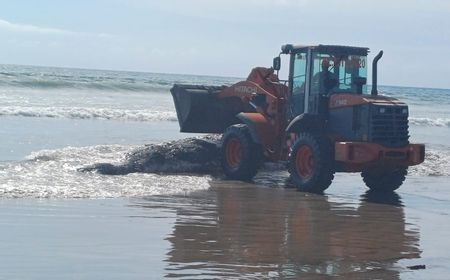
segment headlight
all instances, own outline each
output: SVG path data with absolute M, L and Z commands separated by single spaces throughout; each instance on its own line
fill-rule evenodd
M 402 110 L 402 114 L 407 114 L 408 112 L 408 108 L 403 108 Z
M 382 115 L 383 114 L 386 112 L 386 108 L 382 107 L 379 109 L 379 111 Z

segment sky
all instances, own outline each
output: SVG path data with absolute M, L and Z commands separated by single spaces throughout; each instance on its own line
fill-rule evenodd
M 246 0 L 77 0 L 16 0 L 12 1 L 0 0 L 0 64 L 16 64 L 101 69 L 241 77 L 246 77 L 252 68 L 258 66 L 271 66 L 273 57 L 279 54 L 281 45 L 288 43 L 299 44 L 335 44 L 367 47 L 371 49 L 370 60 L 382 49 L 385 53 L 379 64 L 378 84 L 443 88 L 450 88 L 450 0 Z M 283 59 L 285 73 L 288 66 Z

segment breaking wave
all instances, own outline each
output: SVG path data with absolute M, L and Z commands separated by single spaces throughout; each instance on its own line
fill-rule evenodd
M 450 127 L 450 119 L 448 118 L 416 118 L 412 117 L 409 119 L 409 123 L 413 125 L 422 126 L 429 126 L 446 127 Z
M 177 117 L 176 112 L 171 111 L 136 109 L 105 108 L 91 107 L 40 107 L 36 106 L 32 107 L 14 106 L 5 106 L 0 108 L 0 116 L 40 117 L 79 119 L 92 119 L 115 120 L 140 121 L 177 121 Z M 413 117 L 409 119 L 409 123 L 416 126 L 439 127 L 450 127 L 450 119 L 446 118 L 417 118 Z
M 7 84 L 8 86 L 13 87 L 20 87 L 29 89 L 42 90 L 62 89 L 63 90 L 79 90 L 102 91 L 107 91 L 112 92 L 117 91 L 124 92 L 128 91 L 145 92 L 168 92 L 171 86 L 172 85 L 166 84 L 148 84 L 144 82 L 139 83 L 130 81 L 131 82 L 84 82 L 76 81 L 78 82 L 64 81 L 54 81 L 38 80 L 36 81 L 23 81 L 12 83 Z
M 174 83 L 162 77 L 141 73 L 130 73 L 124 72 L 120 73 L 108 71 L 73 70 L 67 71 L 69 69 L 57 69 L 33 68 L 28 71 L 13 72 L 15 71 L 5 72 L 0 72 L 0 80 L 3 87 L 42 90 L 64 89 L 71 90 L 120 91 L 158 92 L 167 92 Z
M 6 65 L 0 65 L 0 81 L 1 87 L 8 88 L 42 90 L 48 91 L 53 90 L 60 90 L 58 91 L 71 90 L 104 91 L 112 92 L 116 91 L 123 92 L 163 92 L 167 93 L 174 83 L 184 83 L 213 84 L 217 85 L 233 83 L 238 80 L 235 78 L 212 77 L 172 74 L 164 74 L 137 72 L 118 71 L 77 69 L 44 67 Z
M 158 111 L 139 109 L 134 109 L 102 108 L 76 107 L 28 107 L 11 106 L 0 108 L 0 116 L 40 117 L 57 118 L 82 119 L 97 119 L 110 120 L 133 121 L 177 121 L 177 116 L 175 112 L 171 111 Z

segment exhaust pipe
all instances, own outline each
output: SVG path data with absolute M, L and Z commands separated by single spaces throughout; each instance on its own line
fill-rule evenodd
M 373 61 L 372 68 L 372 86 L 371 95 L 375 96 L 378 94 L 377 87 L 377 66 L 378 60 L 382 57 L 383 53 L 382 49 L 375 57 Z

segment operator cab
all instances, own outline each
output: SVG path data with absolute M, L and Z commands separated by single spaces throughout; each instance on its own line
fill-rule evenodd
M 308 46 L 303 46 L 283 45 L 281 54 L 290 54 L 289 88 L 290 104 L 290 118 L 305 113 L 315 114 L 326 113 L 329 97 L 333 94 L 339 93 L 364 94 L 367 92 L 367 60 L 368 48 L 326 45 Z

